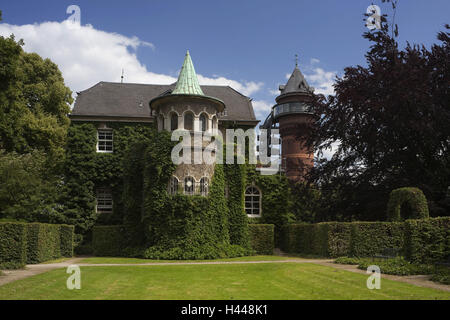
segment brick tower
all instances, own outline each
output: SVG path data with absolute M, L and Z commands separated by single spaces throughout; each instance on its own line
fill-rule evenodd
M 290 181 L 295 182 L 303 180 L 304 176 L 313 166 L 314 151 L 307 147 L 305 143 L 307 136 L 310 132 L 312 123 L 315 121 L 315 116 L 310 105 L 312 98 L 314 89 L 309 86 L 297 65 L 296 66 L 286 85 L 279 86 L 280 94 L 275 100 L 277 104 L 272 108 L 271 113 L 264 124 L 260 127 L 265 129 L 274 128 L 278 128 L 280 132 L 282 146 L 281 149 L 281 165 Z

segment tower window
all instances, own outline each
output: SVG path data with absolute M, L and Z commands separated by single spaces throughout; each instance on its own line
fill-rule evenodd
M 170 118 L 171 122 L 171 131 L 174 131 L 178 129 L 178 115 L 176 113 L 172 113 Z
M 113 130 L 111 129 L 100 129 L 98 130 L 97 143 L 97 152 L 102 153 L 112 153 L 113 151 Z
M 194 195 L 195 187 L 195 181 L 193 177 L 192 177 L 189 176 L 185 178 L 184 185 L 184 193 L 187 195 Z
M 207 131 L 208 127 L 207 129 L 207 122 L 208 120 L 205 114 L 203 112 L 200 116 L 199 120 L 200 124 L 200 130 L 203 132 Z
M 194 117 L 192 113 L 190 112 L 186 112 L 184 116 L 184 129 L 193 131 L 194 121 Z
M 202 177 L 200 181 L 200 194 L 203 196 L 207 196 L 209 191 L 209 179 L 206 177 Z
M 96 212 L 99 213 L 112 213 L 113 209 L 113 199 L 112 194 L 110 190 L 105 188 L 102 188 L 97 190 L 97 194 L 96 201 L 97 199 Z
M 246 188 L 245 195 L 245 210 L 248 216 L 253 217 L 257 217 L 261 216 L 261 193 L 259 189 L 254 186 L 250 186 Z

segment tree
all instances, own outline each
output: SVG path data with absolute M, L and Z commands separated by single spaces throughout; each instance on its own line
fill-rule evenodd
M 48 155 L 50 160 L 47 164 L 61 164 L 64 156 L 64 149 L 66 133 L 70 122 L 67 115 L 70 111 L 70 105 L 73 101 L 70 89 L 65 84 L 57 65 L 48 59 L 43 59 L 35 53 L 25 53 L 22 48 L 24 42 L 20 40 L 16 42 L 13 34 L 8 38 L 0 37 L 0 148 L 9 152 L 15 151 L 21 154 L 28 153 L 35 149 L 43 151 Z
M 390 191 L 402 187 L 417 187 L 423 190 L 429 201 L 432 215 L 447 215 L 450 211 L 445 205 L 446 190 L 450 183 L 450 156 L 449 152 L 450 134 L 450 34 L 445 31 L 438 33 L 439 44 L 433 44 L 429 50 L 422 45 L 408 45 L 401 51 L 396 41 L 397 27 L 390 35 L 386 17 L 382 17 L 382 29 L 365 33 L 364 37 L 373 43 L 366 55 L 367 66 L 346 67 L 343 78 L 336 79 L 335 90 L 336 94 L 323 103 L 316 104 L 317 111 L 321 115 L 316 124 L 316 131 L 311 141 L 320 152 L 338 141 L 339 147 L 331 160 L 322 160 L 311 173 L 310 180 L 321 185 L 324 206 L 321 219 L 355 219 L 374 220 L 386 219 L 386 205 Z
M 59 223 L 64 221 L 61 208 L 57 203 L 58 193 L 60 186 L 56 183 L 55 179 L 51 179 L 52 175 L 48 171 L 45 166 L 46 158 L 45 153 L 38 151 L 31 152 L 33 153 L 21 155 L 14 152 L 8 153 L 0 151 L 0 218 L 20 220 L 32 222 L 37 221 L 51 223 Z

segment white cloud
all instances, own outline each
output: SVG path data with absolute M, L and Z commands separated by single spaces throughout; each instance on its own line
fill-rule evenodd
M 223 77 L 219 77 L 211 78 L 205 77 L 199 74 L 198 77 L 199 83 L 202 85 L 227 85 L 233 88 L 243 94 L 249 96 L 254 93 L 258 91 L 263 87 L 264 83 L 260 82 L 244 82 L 242 83 L 235 80 L 228 79 Z
M 320 60 L 315 58 L 311 58 L 310 61 L 310 63 L 311 65 L 320 63 Z
M 321 68 L 313 68 L 313 74 L 305 74 L 305 77 L 309 84 L 315 88 L 315 93 L 320 93 L 326 95 L 334 95 L 334 90 L 333 86 L 335 77 L 337 72 L 331 71 L 326 71 Z
M 257 119 L 261 120 L 263 122 L 269 114 L 273 105 L 272 103 L 262 100 L 253 100 L 252 103 L 255 113 Z
M 12 32 L 19 39 L 23 38 L 25 43 L 24 50 L 28 52 L 35 52 L 45 58 L 49 58 L 59 66 L 66 83 L 74 92 L 84 90 L 101 81 L 119 82 L 122 70 L 125 69 L 125 81 L 129 83 L 167 84 L 174 83 L 177 79 L 170 75 L 154 73 L 148 70 L 146 66 L 139 61 L 136 55 L 136 50 L 141 47 L 149 47 L 154 49 L 154 45 L 134 37 L 129 37 L 116 33 L 112 33 L 99 30 L 90 25 L 77 26 L 67 20 L 62 22 L 46 22 L 38 24 L 18 25 L 0 24 L 0 35 L 8 37 Z M 211 78 L 199 75 L 200 84 L 227 85 L 246 95 L 250 95 L 260 90 L 264 84 L 260 82 L 241 82 L 221 77 Z M 181 65 L 182 61 L 175 62 Z

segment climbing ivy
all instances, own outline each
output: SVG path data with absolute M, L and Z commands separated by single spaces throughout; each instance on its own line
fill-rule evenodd
M 122 222 L 123 203 L 122 199 L 123 177 L 123 159 L 129 148 L 134 142 L 150 139 L 156 133 L 152 125 L 125 123 L 111 123 L 107 125 L 114 130 L 114 153 L 96 153 L 97 133 L 97 128 L 95 123 L 76 122 L 71 124 L 68 131 L 65 163 L 64 190 L 61 196 L 61 201 L 65 207 L 66 223 L 75 225 L 76 242 L 80 243 L 82 239 L 89 240 L 89 232 L 94 224 L 116 224 Z M 113 195 L 113 214 L 98 215 L 95 211 L 95 190 L 100 187 L 110 187 Z

